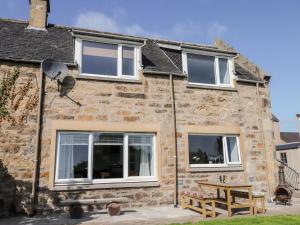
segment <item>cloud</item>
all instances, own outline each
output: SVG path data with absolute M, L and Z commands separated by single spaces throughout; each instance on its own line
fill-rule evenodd
M 227 26 L 223 25 L 218 22 L 216 22 L 206 25 L 198 22 L 192 21 L 185 21 L 177 23 L 167 29 L 160 31 L 148 31 L 138 24 L 122 24 L 120 16 L 110 17 L 100 12 L 83 12 L 78 15 L 75 22 L 75 26 L 78 27 L 103 31 L 143 36 L 159 38 L 165 38 L 188 41 L 203 40 L 210 39 L 216 36 L 220 36 L 227 32 L 228 29 Z M 125 15 L 127 12 L 119 8 L 116 14 L 120 14 Z

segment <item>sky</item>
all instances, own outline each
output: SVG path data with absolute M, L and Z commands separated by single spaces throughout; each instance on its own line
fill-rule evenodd
M 48 22 L 62 25 L 66 25 L 136 35 L 156 37 L 181 41 L 193 42 L 203 44 L 212 44 L 214 39 L 218 37 L 222 39 L 259 66 L 272 77 L 271 86 L 272 112 L 280 119 L 280 126 L 282 131 L 298 131 L 297 126 L 296 114 L 300 112 L 300 71 L 298 67 L 300 63 L 300 0 L 294 0 L 184 0 L 75 0 L 51 0 L 51 11 Z M 29 16 L 29 0 L 1 0 L 0 17 L 27 20 Z

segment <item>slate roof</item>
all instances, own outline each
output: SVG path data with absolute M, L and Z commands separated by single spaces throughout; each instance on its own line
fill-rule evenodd
M 160 72 L 182 74 L 182 72 L 170 59 L 165 53 L 157 44 L 154 40 L 148 40 L 146 41 L 146 45 L 142 47 L 142 56 L 143 66 L 145 71 Z
M 237 63 L 235 63 L 235 67 L 236 75 L 239 79 L 245 80 L 256 81 L 262 81 L 262 79 L 255 75 L 250 72 L 241 66 Z
M 298 132 L 280 132 L 280 136 L 283 141 L 287 143 L 296 142 L 300 142 L 300 137 Z
M 295 142 L 293 143 L 284 144 L 278 145 L 276 147 L 276 151 L 285 150 L 295 149 L 300 148 L 300 142 Z
M 37 30 L 30 29 L 26 29 L 27 25 L 27 22 L 16 21 L 8 20 L 0 20 L 0 59 L 12 60 L 29 61 L 41 61 L 47 58 L 52 58 L 70 64 L 74 64 L 73 39 L 70 32 L 67 28 L 51 26 L 49 26 L 46 32 Z
M 36 62 L 40 62 L 46 58 L 50 58 L 58 60 L 68 64 L 74 64 L 74 44 L 72 32 L 79 32 L 86 33 L 86 35 L 116 35 L 121 38 L 130 38 L 140 40 L 147 40 L 146 45 L 142 47 L 142 62 L 145 72 L 168 74 L 171 73 L 178 75 L 183 75 L 182 68 L 182 55 L 180 50 L 175 50 L 167 48 L 162 48 L 156 43 L 159 42 L 176 45 L 180 44 L 186 47 L 207 49 L 211 51 L 217 51 L 217 47 L 188 43 L 181 43 L 172 41 L 148 39 L 141 37 L 117 34 L 106 32 L 102 32 L 84 29 L 80 29 L 68 27 L 52 25 L 49 25 L 46 32 L 27 28 L 28 23 L 23 21 L 0 19 L 0 59 L 8 60 Z M 236 74 L 240 79 L 255 81 L 261 81 L 261 79 L 254 75 L 237 64 L 235 64 Z M 232 52 L 228 52 L 231 54 L 236 54 Z

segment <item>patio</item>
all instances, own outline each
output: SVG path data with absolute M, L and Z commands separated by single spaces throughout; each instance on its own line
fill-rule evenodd
M 77 224 L 88 225 L 116 225 L 114 224 L 123 225 L 144 225 L 157 224 L 161 225 L 173 223 L 195 222 L 202 220 L 202 216 L 198 213 L 188 210 L 184 210 L 170 206 L 164 206 L 160 207 L 154 207 L 123 210 L 123 214 L 120 216 L 111 217 L 103 211 L 91 214 L 87 213 L 85 214 L 84 218 L 75 220 L 69 218 L 68 214 L 55 214 L 48 216 L 37 216 L 33 218 L 19 217 L 0 219 L 0 224 L 7 225 L 47 225 L 51 224 L 58 225 L 73 225 Z M 294 200 L 291 206 L 277 205 L 273 203 L 267 204 L 267 214 L 261 214 L 265 216 L 272 215 L 283 215 L 300 214 L 300 200 Z M 219 209 L 216 211 L 220 213 L 217 218 L 227 218 L 227 211 Z M 249 216 L 249 214 L 241 212 L 241 213 L 234 214 L 233 218 L 243 216 Z

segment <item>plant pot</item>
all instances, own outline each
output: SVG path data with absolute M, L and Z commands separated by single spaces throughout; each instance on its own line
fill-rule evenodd
M 34 214 L 34 209 L 32 205 L 33 204 L 27 204 L 23 206 L 25 212 L 28 217 L 32 217 Z

